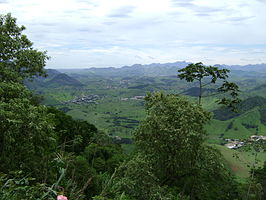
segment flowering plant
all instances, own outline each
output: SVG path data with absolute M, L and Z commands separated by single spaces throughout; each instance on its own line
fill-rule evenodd
M 57 198 L 57 200 L 68 200 L 68 198 L 67 197 L 62 195 L 58 195 Z

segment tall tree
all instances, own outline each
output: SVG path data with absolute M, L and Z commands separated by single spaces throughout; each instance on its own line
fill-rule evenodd
M 146 117 L 137 130 L 135 134 L 135 138 L 137 146 L 143 156 L 149 165 L 151 173 L 157 178 L 156 182 L 161 186 L 166 186 L 173 189 L 179 193 L 187 195 L 192 199 L 217 199 L 222 200 L 229 199 L 233 199 L 237 197 L 235 183 L 229 171 L 225 166 L 220 153 L 216 150 L 204 144 L 205 135 L 204 124 L 210 120 L 210 113 L 204 111 L 200 105 L 192 103 L 182 97 L 171 94 L 168 95 L 159 92 L 146 95 Z
M 136 143 L 141 150 L 147 157 L 153 161 L 158 170 L 155 170 L 160 174 L 157 174 L 163 182 L 172 182 L 189 173 L 195 165 L 195 163 L 200 147 L 204 140 L 205 135 L 204 124 L 210 119 L 210 115 L 206 112 L 198 105 L 192 104 L 187 100 L 181 97 L 178 97 L 174 95 L 167 95 L 158 92 L 158 93 L 149 94 L 145 97 L 147 116 L 135 133 L 135 137 Z
M 22 83 L 23 79 L 31 77 L 35 75 L 45 75 L 44 64 L 48 58 L 45 52 L 38 51 L 32 47 L 33 43 L 28 40 L 26 36 L 21 33 L 26 27 L 16 25 L 16 19 L 11 16 L 11 14 L 6 15 L 0 15 L 0 171 L 5 172 L 12 170 L 21 169 L 30 172 L 38 177 L 45 179 L 47 175 L 46 167 L 48 166 L 49 155 L 51 151 L 55 146 L 55 135 L 53 129 L 53 124 L 51 121 L 51 117 L 47 112 L 46 107 L 34 103 L 31 93 L 25 87 Z
M 45 75 L 44 67 L 48 58 L 47 53 L 38 50 L 33 48 L 33 43 L 22 33 L 26 27 L 17 25 L 16 18 L 11 17 L 11 13 L 6 15 L 0 15 L 0 81 L 9 80 L 16 81 L 31 77 L 35 75 Z
M 55 149 L 55 136 L 53 130 L 53 124 L 51 120 L 51 115 L 48 114 L 45 106 L 38 105 L 38 106 L 32 104 L 30 97 L 30 93 L 21 83 L 16 83 L 0 82 L 0 171 L 5 172 L 12 170 L 21 169 L 30 172 L 43 178 L 46 176 L 46 170 L 48 165 L 49 155 L 51 151 Z
M 200 105 L 202 100 L 203 94 L 203 88 L 209 85 L 214 84 L 219 80 L 222 80 L 223 82 L 219 88 L 217 88 L 216 92 L 210 95 L 226 94 L 225 93 L 229 94 L 232 98 L 224 97 L 218 100 L 218 104 L 223 104 L 233 109 L 235 109 L 235 105 L 241 101 L 238 97 L 239 93 L 239 87 L 234 83 L 227 80 L 229 71 L 231 70 L 225 69 L 219 69 L 218 67 L 210 66 L 206 66 L 199 62 L 200 63 L 190 64 L 184 68 L 183 68 L 177 71 L 179 72 L 178 76 L 181 80 L 184 79 L 188 82 L 192 82 L 197 81 L 199 82 L 199 91 L 198 102 Z

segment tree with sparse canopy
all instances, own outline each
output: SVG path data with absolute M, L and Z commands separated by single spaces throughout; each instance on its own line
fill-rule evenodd
M 197 81 L 199 82 L 199 92 L 198 103 L 201 104 L 202 97 L 204 97 L 203 94 L 203 88 L 209 85 L 214 84 L 219 80 L 223 81 L 222 85 L 218 88 L 217 87 L 216 93 L 210 95 L 226 94 L 230 93 L 229 94 L 232 98 L 224 97 L 218 100 L 218 104 L 222 104 L 227 106 L 233 110 L 235 110 L 235 107 L 240 101 L 239 97 L 238 99 L 239 93 L 239 89 L 238 85 L 234 83 L 227 80 L 229 71 L 231 70 L 225 69 L 219 69 L 218 67 L 210 66 L 206 66 L 199 62 L 200 63 L 190 64 L 184 68 L 183 68 L 177 71 L 179 72 L 178 76 L 181 80 L 184 79 L 188 82 L 192 82 Z

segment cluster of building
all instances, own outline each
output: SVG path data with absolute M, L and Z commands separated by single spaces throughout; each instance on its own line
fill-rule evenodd
M 73 99 L 66 102 L 64 103 L 71 103 L 80 104 L 84 103 L 91 104 L 98 104 L 97 101 L 99 98 L 99 96 L 97 95 L 88 95 L 84 96 L 77 96 Z
M 121 101 L 134 100 L 142 100 L 146 97 L 144 96 L 133 96 L 135 97 L 127 98 L 121 98 Z
M 236 149 L 241 147 L 245 145 L 245 142 L 241 141 L 238 139 L 226 139 L 224 140 L 228 142 L 224 145 L 228 148 L 231 149 Z
M 265 136 L 254 135 L 250 136 L 249 140 L 252 141 L 266 140 L 266 136 Z
M 226 142 L 225 146 L 230 149 L 236 149 L 241 147 L 248 143 L 248 144 L 252 144 L 250 143 L 255 142 L 261 140 L 266 140 L 266 136 L 257 135 L 253 135 L 249 137 L 245 142 L 238 139 L 225 139 L 225 140 L 227 143 Z

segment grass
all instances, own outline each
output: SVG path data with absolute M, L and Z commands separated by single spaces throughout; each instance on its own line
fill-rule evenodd
M 212 146 L 218 149 L 224 157 L 228 166 L 231 170 L 237 177 L 240 181 L 244 181 L 245 179 L 249 177 L 249 173 L 255 161 L 255 156 L 254 152 L 248 151 L 241 151 L 229 149 L 225 146 L 217 145 L 212 145 Z M 262 166 L 263 164 L 266 160 L 266 154 L 265 152 L 261 152 L 257 154 L 258 163 L 254 166 L 257 167 Z
M 145 113 L 143 107 L 143 100 L 136 100 L 122 101 L 118 98 L 113 98 L 108 97 L 101 99 L 97 105 L 85 105 L 69 104 L 68 106 L 71 110 L 67 114 L 71 115 L 73 118 L 86 120 L 91 123 L 97 125 L 95 126 L 104 130 L 109 134 L 112 134 L 117 136 L 131 138 L 134 130 L 138 125 L 139 120 L 144 119 Z

